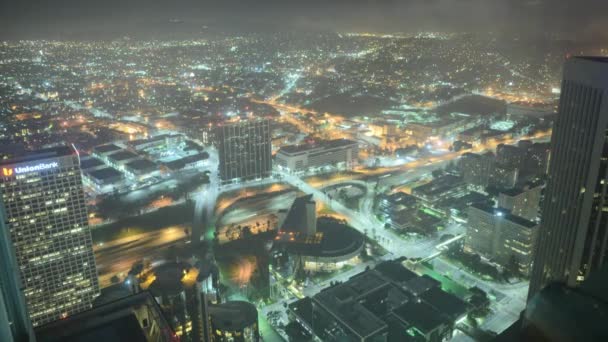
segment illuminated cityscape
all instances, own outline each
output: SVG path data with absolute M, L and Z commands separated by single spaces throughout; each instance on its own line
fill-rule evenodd
M 608 334 L 602 321 L 608 316 L 608 298 L 601 288 L 607 278 L 608 226 L 605 219 L 608 56 L 608 39 L 591 24 L 579 32 L 538 14 L 554 11 L 544 0 L 505 5 L 510 11 L 496 5 L 429 4 L 414 5 L 360 4 L 360 11 L 333 4 L 275 4 L 268 0 L 252 5 L 215 4 L 211 1 L 168 8 L 154 1 L 148 4 L 73 4 L 62 0 L 45 15 L 26 4 L 15 5 L 20 18 L 30 18 L 32 28 L 7 17 L 0 39 L 0 266 L 0 340 L 9 342 L 150 341 L 190 342 L 243 341 L 602 341 Z M 513 27 L 517 12 L 532 23 Z M 569 12 L 556 5 L 555 18 L 568 19 Z M 584 329 L 577 329 L 576 319 L 585 317 Z

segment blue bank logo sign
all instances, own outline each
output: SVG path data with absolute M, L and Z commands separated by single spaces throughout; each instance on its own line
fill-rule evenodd
M 41 163 L 33 165 L 23 166 L 14 168 L 14 173 L 17 174 L 22 174 L 32 172 L 43 171 L 56 168 L 60 166 L 58 162 L 50 162 L 48 163 Z

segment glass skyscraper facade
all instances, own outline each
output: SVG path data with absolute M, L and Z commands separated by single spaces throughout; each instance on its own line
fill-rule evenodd
M 564 281 L 570 286 L 576 285 L 587 278 L 590 273 L 608 263 L 608 129 L 608 58 L 577 57 L 569 59 L 565 64 L 558 115 L 554 124 L 551 147 L 551 158 L 547 185 L 542 210 L 541 228 L 535 250 L 533 271 L 530 284 L 529 299 L 551 281 Z
M 271 137 L 270 121 L 266 119 L 251 119 L 223 125 L 218 127 L 216 133 L 216 142 L 218 147 L 219 157 L 219 172 L 220 178 L 223 184 L 230 183 L 234 181 L 241 181 L 265 178 L 271 176 L 272 170 Z
M 93 299 L 99 294 L 99 288 L 81 176 L 78 152 L 70 147 L 58 147 L 30 153 L 18 158 L 0 161 L 0 184 L 1 202 L 4 210 L 3 225 L 10 233 L 25 299 L 31 320 L 35 327 L 91 308 Z

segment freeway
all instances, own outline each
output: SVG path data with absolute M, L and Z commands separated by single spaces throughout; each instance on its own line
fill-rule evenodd
M 134 264 L 143 260 L 153 261 L 162 257 L 166 249 L 170 246 L 186 242 L 186 234 L 183 226 L 173 226 L 166 229 L 136 234 L 108 242 L 95 244 L 94 250 L 100 286 L 103 288 L 111 285 L 111 277 L 115 275 L 125 275 L 131 268 Z
M 321 190 L 303 181 L 299 177 L 284 172 L 280 172 L 281 178 L 289 184 L 307 194 L 313 194 L 315 200 L 324 203 L 331 209 L 340 215 L 346 218 L 350 225 L 362 233 L 371 232 L 385 249 L 396 256 L 419 257 L 425 257 L 429 255 L 429 250 L 433 250 L 435 245 L 439 243 L 437 238 L 427 238 L 415 241 L 406 245 L 401 237 L 394 231 L 390 229 L 385 229 L 372 212 L 373 200 L 369 196 L 363 201 L 365 207 L 363 212 L 353 210 L 348 208 L 336 200 L 331 199 Z M 413 177 L 427 170 L 420 170 L 417 172 L 410 173 L 408 177 Z M 368 194 L 373 194 L 373 189 L 369 189 Z

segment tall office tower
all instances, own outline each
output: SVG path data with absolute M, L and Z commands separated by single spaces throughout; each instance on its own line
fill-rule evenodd
M 526 148 L 527 152 L 523 164 L 520 177 L 524 178 L 533 179 L 537 177 L 542 176 L 546 174 L 549 162 L 550 150 L 550 143 L 534 143 Z
M 490 179 L 494 171 L 495 165 L 494 157 L 492 153 L 480 154 L 464 153 L 461 158 L 459 164 L 465 183 L 474 189 L 479 190 L 484 190 L 490 183 Z
M 76 313 L 91 308 L 93 299 L 99 293 L 99 288 L 85 203 L 78 155 L 75 149 L 68 147 L 58 147 L 30 153 L 18 158 L 0 161 L 0 188 L 1 202 L 5 212 L 3 223 L 8 227 L 13 244 L 24 294 L 31 321 L 35 327 Z
M 18 274 L 19 269 L 17 265 L 16 257 L 9 231 L 5 225 L 4 212 L 0 207 L 0 314 L 0 341 L 14 342 L 21 341 L 34 341 L 34 335 L 33 328 L 30 321 L 24 297 L 21 291 L 22 286 Z
M 499 193 L 497 206 L 503 208 L 510 210 L 513 215 L 519 216 L 528 220 L 535 221 L 538 216 L 540 202 L 543 188 L 542 183 L 538 182 L 539 183 L 528 183 L 521 187 L 504 190 Z
M 496 162 L 502 165 L 504 165 L 510 168 L 517 169 L 521 168 L 524 158 L 525 158 L 526 150 L 515 145 L 499 144 L 496 150 Z
M 242 181 L 268 177 L 271 176 L 272 166 L 271 143 L 271 132 L 269 119 L 252 119 L 226 124 L 218 127 L 215 136 L 217 143 L 219 155 L 219 172 L 222 185 L 236 181 Z
M 608 262 L 608 138 L 607 134 L 608 118 L 608 58 L 579 57 L 569 59 L 565 64 L 558 114 L 554 124 L 551 149 L 552 153 L 548 181 L 541 213 L 541 229 L 535 251 L 535 257 L 529 292 L 529 299 L 551 281 L 565 281 L 570 287 L 584 280 L 589 274 Z
M 517 266 L 519 273 L 526 276 L 530 275 L 534 246 L 538 238 L 538 224 L 512 214 L 508 210 L 501 208 L 495 208 L 478 203 L 470 206 L 468 212 L 468 227 L 465 238 L 464 251 L 479 254 L 505 267 Z

